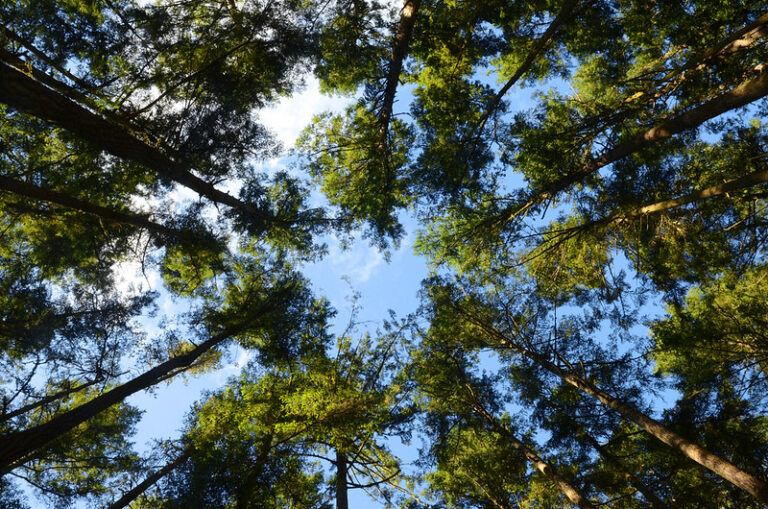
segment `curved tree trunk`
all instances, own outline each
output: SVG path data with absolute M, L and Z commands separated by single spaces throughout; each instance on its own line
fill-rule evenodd
M 618 213 L 605 218 L 589 221 L 579 225 L 550 232 L 560 235 L 574 235 L 591 228 L 608 225 L 612 223 L 620 223 L 632 219 L 677 208 L 692 203 L 726 195 L 732 192 L 745 190 L 755 186 L 768 183 L 768 170 L 761 170 L 705 189 L 694 191 L 685 195 L 642 206 L 627 212 Z
M 768 183 L 768 170 L 762 170 L 728 181 L 724 183 L 700 190 L 675 198 L 658 202 L 644 206 L 624 214 L 620 214 L 616 219 L 625 218 L 636 217 L 672 209 L 691 203 L 708 199 L 724 195 L 728 193 L 745 189 L 761 184 Z
M 669 506 L 663 502 L 654 491 L 649 488 L 644 482 L 631 472 L 620 462 L 618 458 L 609 452 L 606 447 L 600 444 L 597 439 L 588 432 L 585 426 L 566 412 L 549 398 L 545 396 L 542 398 L 556 411 L 565 416 L 569 425 L 572 429 L 574 436 L 577 440 L 583 439 L 605 459 L 616 471 L 620 473 L 633 488 L 640 492 L 653 509 L 665 509 Z

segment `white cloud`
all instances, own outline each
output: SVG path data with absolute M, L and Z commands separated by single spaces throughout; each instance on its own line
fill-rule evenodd
M 350 281 L 353 285 L 365 283 L 373 276 L 378 267 L 382 265 L 384 261 L 384 257 L 380 251 L 376 248 L 358 241 L 350 248 L 346 250 L 341 249 L 335 238 L 329 249 L 328 260 L 334 273 L 338 275 L 350 277 Z
M 259 112 L 259 119 L 267 127 L 273 131 L 286 148 L 292 148 L 301 131 L 311 122 L 314 115 L 327 111 L 339 112 L 352 101 L 348 97 L 333 97 L 321 94 L 318 80 L 313 77 L 309 77 L 305 88 L 299 93 L 289 98 L 283 98 L 276 105 Z
M 235 345 L 232 348 L 238 351 L 236 361 L 223 365 L 220 369 L 216 370 L 213 377 L 216 384 L 222 384 L 232 376 L 240 373 L 245 366 L 255 355 L 252 350 L 247 350 L 239 346 Z M 232 352 L 230 349 L 230 355 Z
M 135 295 L 139 292 L 149 289 L 157 289 L 161 287 L 161 279 L 158 272 L 148 267 L 143 271 L 141 262 L 133 259 L 120 262 L 114 266 L 113 271 L 117 290 L 123 295 Z

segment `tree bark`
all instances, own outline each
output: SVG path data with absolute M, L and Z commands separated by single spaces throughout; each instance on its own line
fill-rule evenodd
M 57 92 L 51 89 L 5 62 L 0 61 L 0 101 L 19 111 L 67 129 L 92 144 L 118 157 L 140 164 L 161 176 L 187 187 L 215 202 L 220 203 L 257 217 L 259 213 L 251 206 L 230 195 L 219 190 L 209 183 L 191 173 L 180 163 L 171 158 L 156 147 L 138 138 L 140 134 L 131 132 L 90 111 L 86 108 Z
M 33 185 L 25 182 L 0 175 L 0 191 L 4 191 L 28 198 L 83 212 L 106 220 L 114 223 L 125 224 L 145 229 L 153 233 L 176 238 L 181 240 L 190 238 L 190 232 L 185 232 L 168 227 L 150 220 L 147 216 L 117 211 L 112 209 L 87 202 L 63 193 Z
M 768 484 L 700 446 L 682 437 L 657 421 L 641 412 L 632 406 L 610 395 L 574 373 L 562 369 L 539 354 L 531 351 L 518 343 L 510 340 L 498 330 L 470 316 L 470 319 L 503 346 L 514 350 L 533 361 L 541 367 L 583 392 L 591 396 L 639 426 L 657 439 L 745 491 L 761 502 L 768 503 Z
M 386 136 L 392 116 L 395 95 L 403 65 L 404 60 L 407 54 L 415 20 L 415 16 L 420 6 L 421 0 L 407 0 L 401 11 L 401 15 L 395 36 L 393 46 L 389 58 L 389 62 L 383 99 L 379 114 L 381 136 Z
M 675 208 L 694 202 L 721 196 L 731 192 L 742 190 L 756 185 L 768 183 L 768 170 L 764 170 L 751 173 L 747 175 L 701 190 L 692 192 L 677 198 L 662 201 L 644 206 L 624 214 L 620 214 L 617 218 L 625 218 L 636 217 L 663 211 Z
M 50 76 L 44 72 L 30 66 L 21 59 L 8 51 L 4 48 L 0 47 L 0 60 L 11 65 L 20 72 L 30 74 L 32 78 L 49 87 L 82 104 L 86 104 L 90 108 L 95 110 L 95 106 L 93 100 L 88 96 L 82 92 Z M 107 111 L 99 112 L 109 118 L 112 118 Z
M 14 463 L 63 435 L 85 421 L 137 392 L 144 390 L 166 379 L 173 371 L 187 368 L 202 355 L 221 343 L 232 335 L 232 331 L 228 330 L 212 337 L 185 354 L 174 357 L 147 371 L 141 375 L 75 408 L 54 417 L 49 421 L 26 430 L 8 433 L 0 437 L 0 472 L 7 472 Z
M 120 509 L 126 507 L 140 495 L 169 473 L 180 466 L 190 457 L 192 450 L 191 446 L 187 446 L 183 452 L 176 458 L 149 476 L 143 481 L 133 488 L 124 494 L 121 498 L 109 505 L 107 509 Z
M 488 120 L 500 103 L 503 97 L 514 85 L 531 67 L 536 60 L 551 41 L 554 36 L 559 29 L 573 14 L 579 0 L 568 0 L 543 34 L 535 41 L 534 46 L 512 76 L 491 100 L 485 109 L 473 132 L 468 138 L 471 139 L 480 134 Z
M 574 487 L 563 478 L 559 474 L 555 468 L 539 456 L 522 442 L 505 427 L 499 424 L 497 420 L 476 402 L 473 405 L 473 410 L 478 414 L 497 432 L 506 438 L 515 449 L 523 453 L 527 460 L 533 464 L 540 472 L 556 485 L 571 502 L 581 508 L 586 509 L 595 509 L 595 505 L 585 497 Z
M 665 82 L 692 69 L 701 69 L 723 57 L 740 51 L 749 47 L 768 33 L 768 14 L 764 14 L 754 22 L 739 30 L 706 51 L 690 59 L 686 64 L 679 68 L 671 71 L 661 80 Z
M 638 136 L 620 144 L 600 156 L 590 159 L 579 169 L 557 180 L 545 190 L 521 207 L 516 207 L 508 219 L 512 219 L 535 204 L 540 203 L 563 191 L 604 167 L 621 159 L 681 132 L 695 128 L 707 121 L 729 111 L 746 105 L 768 95 L 768 71 L 764 71 L 755 79 L 745 82 L 731 90 L 707 102 L 695 107 L 675 118 L 666 121 Z
M 336 459 L 335 463 L 337 472 L 336 475 L 336 509 L 349 509 L 348 500 L 347 471 L 347 459 L 345 453 L 336 448 Z

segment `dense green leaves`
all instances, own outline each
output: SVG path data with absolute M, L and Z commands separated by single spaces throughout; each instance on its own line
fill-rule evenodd
M 666 507 L 755 507 L 767 502 L 766 299 L 766 126 L 768 7 L 765 2 L 633 0 L 500 2 L 408 0 L 396 5 L 375 0 L 134 2 L 129 0 L 41 0 L 0 5 L 0 466 L 0 505 L 25 507 L 15 482 L 25 482 L 54 505 L 131 503 L 136 507 L 331 507 L 346 508 L 349 490 L 360 488 L 392 507 Z M 330 323 L 336 311 L 300 273 L 303 262 L 321 259 L 327 234 L 365 235 L 381 249 L 408 237 L 417 221 L 415 248 L 434 268 L 421 293 L 422 307 L 411 317 L 374 333 L 355 323 L 341 334 Z M 229 362 L 229 349 L 242 351 L 241 371 L 203 396 L 189 412 L 181 437 L 141 456 L 131 450 L 131 436 L 141 415 L 125 398 L 181 376 L 207 376 Z M 319 113 L 301 135 L 294 159 L 263 165 L 283 152 L 259 118 L 261 110 L 298 90 L 311 72 L 325 92 L 349 97 L 346 111 Z M 424 441 L 421 457 L 413 466 L 398 457 L 415 434 Z M 142 272 L 143 280 L 124 281 L 129 272 Z

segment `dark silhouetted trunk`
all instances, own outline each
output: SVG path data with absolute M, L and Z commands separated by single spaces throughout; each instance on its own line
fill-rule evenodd
M 550 24 L 546 30 L 535 42 L 533 47 L 524 60 L 517 69 L 513 75 L 495 95 L 488 104 L 485 109 L 473 132 L 478 135 L 482 132 L 483 128 L 490 117 L 496 109 L 504 96 L 519 80 L 524 75 L 528 72 L 537 58 L 539 58 L 544 50 L 549 44 L 561 26 L 573 16 L 578 0 L 568 0 L 560 12 Z
M 131 380 L 110 390 L 88 402 L 54 417 L 49 421 L 26 430 L 8 433 L 0 438 L 0 472 L 5 472 L 16 462 L 60 437 L 77 426 L 135 393 L 147 389 L 168 378 L 172 373 L 189 367 L 202 355 L 221 343 L 232 335 L 231 330 L 216 335 L 185 354 L 174 357 L 151 369 Z
M 386 136 L 392 115 L 395 95 L 403 65 L 411 39 L 416 15 L 422 0 L 407 0 L 401 11 L 401 17 L 398 25 L 389 59 L 388 70 L 382 104 L 379 112 L 380 130 L 382 136 Z
M 215 202 L 229 206 L 245 213 L 258 216 L 258 212 L 254 208 L 232 196 L 217 189 L 212 185 L 191 173 L 178 162 L 174 160 L 159 149 L 140 139 L 138 135 L 100 116 L 4 62 L 0 62 L 0 101 L 17 110 L 62 127 L 70 131 L 96 146 L 116 156 L 142 165 L 154 171 L 159 176 L 176 182 L 189 188 Z
M 94 385 L 103 380 L 96 379 L 86 383 L 66 389 L 44 397 L 32 403 L 27 404 L 12 411 L 0 415 L 0 423 L 2 423 L 40 407 L 57 400 L 78 392 Z
M 0 175 L 0 190 L 35 200 L 42 201 L 66 208 L 83 212 L 106 220 L 110 222 L 135 226 L 160 235 L 172 237 L 182 240 L 190 238 L 190 233 L 174 229 L 152 221 L 147 216 L 119 211 L 93 204 L 60 192 L 33 185 L 25 182 Z
M 336 509 L 349 509 L 348 500 L 347 469 L 347 459 L 345 453 L 344 453 L 337 449 L 336 452 L 336 459 L 335 463 L 337 472 L 336 473 Z
M 184 463 L 191 455 L 192 449 L 189 445 L 177 458 L 167 464 L 162 468 L 152 474 L 139 484 L 124 494 L 121 498 L 109 505 L 107 509 L 121 509 L 127 506 L 139 496 L 169 473 Z
M 263 438 L 258 448 L 257 456 L 255 464 L 251 466 L 245 479 L 237 491 L 237 499 L 235 509 L 248 509 L 251 505 L 252 500 L 258 502 L 258 498 L 254 496 L 261 481 L 261 477 L 264 471 L 264 468 L 273 445 L 274 435 L 270 434 Z

